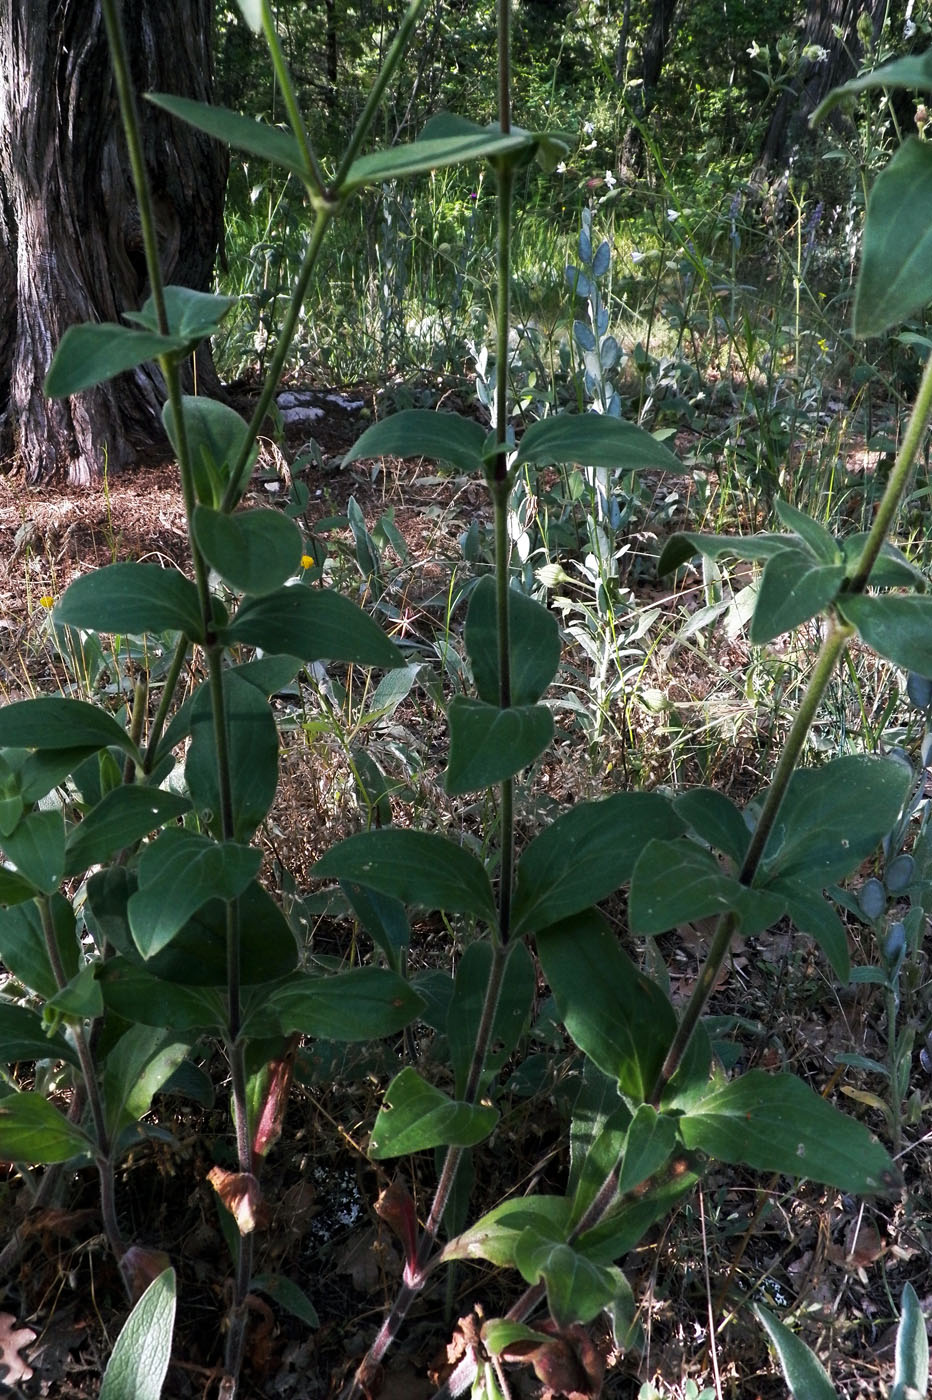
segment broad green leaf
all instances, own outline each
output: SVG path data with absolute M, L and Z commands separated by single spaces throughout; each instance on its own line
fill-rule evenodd
M 148 632 L 178 631 L 197 643 L 203 640 L 203 623 L 195 584 L 175 569 L 132 561 L 127 561 L 102 567 L 73 581 L 52 613 L 55 622 L 102 632 L 138 635 Z M 62 747 L 62 735 L 56 747 Z
M 728 557 L 755 562 L 767 560 L 787 548 L 786 535 L 764 533 L 752 536 L 707 535 L 695 532 L 679 532 L 668 538 L 662 549 L 657 568 L 661 577 L 700 554 L 715 560 Z
M 107 1055 L 101 1081 L 108 1131 L 114 1137 L 126 1126 L 140 1120 L 149 1110 L 154 1096 L 182 1062 L 189 1048 L 189 1041 L 180 1039 L 164 1029 L 139 1024 L 131 1026 L 118 1040 Z
M 454 990 L 445 1026 L 449 1049 L 449 1060 L 454 1073 L 454 1093 L 459 1099 L 463 1097 L 475 1052 L 492 966 L 492 949 L 487 941 L 477 941 L 467 946 L 457 966 Z M 536 976 L 533 961 L 524 943 L 516 939 L 508 950 L 479 1090 L 481 1096 L 498 1074 L 515 1048 L 527 1024 L 536 989 Z
M 847 984 L 850 978 L 850 957 L 848 947 L 848 932 L 832 905 L 803 881 L 780 878 L 767 887 L 783 899 L 788 916 L 799 931 L 812 937 L 826 956 L 840 983 Z
M 190 99 L 163 93 L 148 93 L 148 100 L 171 115 L 237 149 L 284 167 L 306 182 L 309 173 L 298 142 L 292 134 L 254 118 L 220 106 L 209 105 Z
M 40 1016 L 28 1008 L 0 1001 L 0 1063 L 11 1064 L 20 1060 L 63 1060 L 74 1065 L 78 1063 L 76 1054 L 65 1038 L 57 1033 L 49 1034 Z
M 428 119 L 420 134 L 420 141 L 437 140 L 463 136 L 487 135 L 489 129 L 472 120 L 443 110 Z M 533 138 L 535 159 L 546 172 L 551 173 L 562 159 L 568 155 L 575 141 L 575 136 L 548 130 L 549 131 L 528 133 Z
M 902 1295 L 902 1309 L 896 1340 L 894 1384 L 890 1392 L 890 1400 L 914 1400 L 927 1394 L 929 1378 L 929 1347 L 925 1320 L 915 1289 L 907 1282 Z
M 510 657 L 510 703 L 514 706 L 534 705 L 539 700 L 556 675 L 559 664 L 561 646 L 559 628 L 554 616 L 538 602 L 513 589 L 509 589 L 508 598 Z M 497 590 L 494 578 L 487 576 L 479 580 L 471 595 L 465 626 L 464 638 L 479 698 L 492 706 L 501 703 L 498 640 Z
M 113 789 L 76 825 L 68 831 L 66 843 L 65 875 L 83 874 L 91 865 L 106 862 L 118 851 L 131 846 L 155 829 L 179 817 L 191 808 L 187 799 L 163 790 L 132 784 Z
M 653 838 L 676 837 L 685 827 L 667 800 L 653 793 L 619 793 L 605 799 L 580 803 L 559 817 L 529 844 L 519 859 L 512 915 L 514 935 L 552 925 L 604 898 L 629 879 L 642 848 Z
M 47 1000 L 42 1015 L 48 1025 L 57 1025 L 61 1018 L 76 1023 L 93 1020 L 102 1015 L 104 1007 L 103 998 L 96 979 L 99 964 L 89 963 L 84 965 L 70 981 Z
M 506 709 L 458 695 L 449 705 L 450 745 L 449 761 L 444 780 L 445 792 L 454 795 L 476 791 L 490 786 L 512 776 L 532 763 L 548 746 L 553 736 L 554 727 L 552 712 L 543 704 L 515 706 Z
M 753 1169 L 813 1180 L 856 1194 L 868 1195 L 894 1191 L 902 1186 L 901 1174 L 886 1152 L 863 1124 L 843 1114 L 794 1075 L 753 1070 L 727 1084 L 719 1084 L 696 1106 L 679 1118 L 680 1137 L 688 1148 L 699 1150 L 721 1161 L 745 1164 Z
M 316 878 L 350 879 L 398 899 L 409 905 L 473 914 L 491 923 L 496 922 L 497 914 L 489 878 L 483 865 L 469 850 L 438 834 L 404 829 L 385 828 L 352 836 L 332 847 L 314 866 L 311 873 Z
M 632 1116 L 630 1109 L 620 1099 L 617 1082 L 612 1076 L 606 1075 L 588 1058 L 583 1064 L 579 1079 L 579 1089 L 572 1102 L 569 1139 L 570 1165 L 568 1176 L 568 1190 L 576 1190 L 582 1171 L 595 1143 L 606 1131 L 610 1123 L 617 1134 L 613 1162 L 619 1157 Z
M 839 545 L 833 536 L 822 524 L 783 500 L 777 499 L 774 504 L 777 515 L 782 525 L 787 529 L 795 533 L 803 543 L 822 564 L 831 565 L 840 562 L 842 557 Z
M 634 424 L 605 414 L 587 413 L 570 415 L 561 413 L 539 420 L 528 427 L 521 439 L 515 460 L 515 467 L 529 461 L 543 467 L 552 464 L 579 463 L 594 467 L 623 470 L 650 469 L 682 473 L 686 468 L 673 454 L 648 432 Z
M 501 1318 L 497 1318 L 484 1321 L 481 1330 L 481 1337 L 486 1350 L 492 1355 L 498 1355 L 516 1342 L 527 1342 L 537 1345 L 552 1343 L 553 1339 L 549 1334 L 538 1332 L 524 1324 L 514 1322 Z
M 144 958 L 150 958 L 170 942 L 196 910 L 215 897 L 230 901 L 241 893 L 256 875 L 261 861 L 261 851 L 231 842 L 219 843 L 191 831 L 168 829 L 143 850 L 139 864 L 140 887 L 128 902 L 129 923 L 137 946 Z
M 460 415 L 420 409 L 406 409 L 385 418 L 367 428 L 342 460 L 342 467 L 359 460 L 385 456 L 406 457 L 424 457 L 431 461 L 449 462 L 462 472 L 481 472 L 486 431 L 478 422 Z
M 698 1155 L 679 1152 L 672 1157 L 665 1167 L 633 1196 L 625 1197 L 608 1211 L 599 1224 L 583 1234 L 578 1241 L 579 1250 L 595 1262 L 610 1264 L 634 1248 L 657 1221 L 669 1219 L 677 1203 L 692 1190 L 700 1177 L 702 1165 Z
M 774 1316 L 761 1303 L 752 1304 L 755 1314 L 768 1332 L 793 1400 L 840 1400 L 826 1372 L 812 1351 L 801 1339 Z
M 14 871 L 0 866 L 0 905 L 5 907 L 17 905 L 33 898 L 35 893 L 33 886 L 26 880 Z
M 404 666 L 405 656 L 388 638 L 377 623 L 346 597 L 330 589 L 314 589 L 301 584 L 281 588 L 261 598 L 245 600 L 226 631 L 226 640 L 260 647 L 267 653 L 300 657 L 304 661 L 329 660 L 390 668 Z
M 38 698 L 10 703 L 0 708 L 0 746 L 12 746 L 43 750 L 81 749 L 94 751 L 114 745 L 141 762 L 140 756 L 125 730 L 101 708 L 87 702 L 56 696 L 44 696 Z
M 914 136 L 907 138 L 875 181 L 868 200 L 863 236 L 863 248 L 853 313 L 853 329 L 856 336 L 877 336 L 911 316 L 932 301 L 932 145 Z
M 311 1328 L 316 1328 L 320 1325 L 317 1313 L 310 1300 L 300 1287 L 282 1275 L 264 1273 L 259 1275 L 254 1275 L 250 1281 L 250 1292 L 257 1291 L 263 1292 L 281 1307 Z
M 38 904 L 31 901 L 0 911 L 0 958 L 6 970 L 31 991 L 46 999 L 53 997 L 60 987 L 51 965 Z M 81 964 L 73 907 L 62 895 L 56 893 L 50 903 L 60 964 L 68 979 L 76 975 Z
M 176 1299 L 175 1270 L 167 1269 L 151 1282 L 134 1307 L 120 1333 L 104 1375 L 99 1394 L 99 1400 L 160 1400 L 163 1384 L 171 1356 Z
M 217 897 L 202 905 L 180 930 L 169 945 L 148 959 L 143 959 L 129 928 L 128 902 L 137 889 L 136 874 L 121 867 L 111 867 L 93 876 L 88 884 L 89 925 L 103 953 L 107 944 L 136 965 L 143 966 L 149 975 L 194 987 L 225 987 L 227 983 L 227 905 Z M 292 972 L 298 959 L 294 934 L 277 903 L 257 881 L 252 881 L 234 903 L 239 932 L 240 977 L 244 986 L 276 980 Z
M 96 757 L 100 744 L 77 749 L 68 747 L 58 749 L 44 748 L 29 752 L 25 757 L 19 770 L 22 800 L 26 803 L 38 802 L 54 788 L 61 785 L 67 777 L 74 775 L 83 762 L 94 755 L 97 768 Z M 125 738 L 124 743 L 129 744 L 129 739 Z
M 644 976 L 621 948 L 616 937 L 598 911 L 590 910 L 538 932 L 536 939 L 539 957 L 561 1017 L 575 1044 L 604 1072 L 618 1082 L 622 1094 L 639 1103 L 648 1099 L 676 1029 L 676 1018 L 672 1006 L 657 986 Z
M 808 550 L 785 548 L 766 562 L 756 601 L 750 632 L 750 641 L 755 645 L 762 645 L 823 612 L 835 598 L 844 580 L 845 567 L 842 563 L 825 565 L 816 562 Z
M 250 1036 L 263 1036 L 280 1030 L 286 1034 L 296 1031 L 315 1038 L 343 1042 L 375 1040 L 398 1032 L 411 1022 L 423 1008 L 423 1000 L 405 979 L 388 969 L 369 966 L 349 970 L 330 976 L 297 975 L 263 997 L 261 1004 L 247 1019 L 246 1030 Z
M 882 65 L 844 84 L 832 89 L 815 110 L 810 119 L 812 124 L 817 123 L 831 110 L 850 96 L 874 88 L 932 91 L 932 50 L 920 55 L 911 55 Z
M 629 912 L 632 928 L 642 934 L 659 934 L 685 923 L 733 911 L 739 916 L 741 927 L 748 934 L 756 933 L 776 922 L 784 911 L 784 902 L 778 896 L 745 886 L 725 871 L 712 853 L 690 840 L 668 841 L 654 840 L 645 847 L 634 870 L 629 901 Z
M 70 326 L 65 331 L 56 351 L 44 384 L 44 391 L 49 398 L 56 399 L 79 393 L 159 356 L 183 351 L 185 342 L 182 338 L 134 329 L 116 323 L 98 322 Z
M 393 970 L 401 972 L 401 958 L 410 941 L 410 926 L 403 903 L 399 900 L 350 880 L 343 880 L 341 885 L 356 917 L 365 930 L 384 954 Z
M 195 540 L 208 563 L 230 587 L 239 592 L 259 596 L 275 591 L 297 570 L 303 549 L 302 537 L 296 525 L 279 511 L 272 509 L 257 509 L 230 515 L 199 504 L 194 511 L 193 529 Z
M 188 458 L 191 464 L 197 502 L 208 507 L 218 507 L 247 437 L 248 429 L 242 417 L 231 407 L 217 400 L 199 396 L 184 396 L 182 400 L 182 414 Z M 165 430 L 177 453 L 181 456 L 182 442 L 176 426 L 173 406 L 170 401 L 164 405 L 162 417 Z M 247 459 L 246 474 L 251 470 L 259 450 L 254 444 Z
M 58 807 L 45 810 L 35 810 L 21 820 L 13 832 L 3 840 L 3 852 L 24 879 L 28 880 L 35 890 L 44 894 L 51 894 L 57 890 L 63 878 L 65 869 L 65 832 L 63 811 Z
M 752 834 L 740 810 L 722 793 L 715 789 L 698 787 L 689 790 L 673 798 L 674 809 L 689 825 L 696 834 L 714 848 L 729 856 L 738 867 L 742 863 Z
M 932 596 L 892 594 L 883 596 L 843 595 L 837 602 L 838 610 L 844 619 L 854 625 L 862 639 L 880 655 L 907 669 L 923 675 L 932 675 Z
M 497 1112 L 492 1106 L 455 1101 L 422 1079 L 413 1068 L 404 1068 L 392 1081 L 385 1092 L 384 1102 L 377 1115 L 370 1139 L 369 1154 L 374 1160 L 382 1160 L 437 1146 L 470 1147 L 486 1139 L 499 1121 Z
M 632 1192 L 664 1167 L 676 1149 L 676 1131 L 674 1119 L 665 1115 L 660 1115 L 648 1104 L 640 1104 L 633 1117 L 627 1108 L 620 1106 L 607 1118 L 591 1145 L 582 1168 L 577 1187 L 573 1213 L 574 1221 L 578 1220 L 593 1201 L 609 1175 L 621 1161 L 617 1192 L 622 1195 Z
M 796 770 L 792 778 L 765 851 L 760 885 L 765 885 L 774 875 L 805 881 L 818 890 L 849 873 L 874 850 L 896 821 L 911 785 L 911 774 L 904 763 L 866 755 L 846 755 L 818 768 Z
M 554 1242 L 540 1236 L 532 1229 L 527 1229 L 520 1237 L 516 1247 L 515 1264 L 527 1283 L 534 1284 L 541 1280 L 545 1283 L 550 1314 L 561 1329 L 565 1329 L 576 1323 L 590 1323 L 611 1299 L 616 1291 L 616 1271 L 593 1263 L 568 1244 Z
M 366 155 L 353 163 L 339 191 L 340 195 L 345 196 L 362 187 L 481 159 L 491 159 L 534 148 L 536 137 L 520 128 L 512 128 L 511 134 L 503 135 L 497 127 L 491 126 L 481 131 L 438 139 L 419 140 Z
M 223 991 L 188 986 L 159 979 L 123 956 L 112 957 L 98 968 L 98 978 L 105 1004 L 124 1020 L 159 1029 L 168 1028 L 178 1032 L 198 1030 L 219 1030 L 227 1025 L 227 1010 Z
M 927 585 L 925 577 L 920 568 L 914 564 L 892 543 L 885 541 L 869 576 L 869 586 L 876 588 L 908 588 L 919 593 L 925 593 Z M 842 554 L 848 577 L 852 574 L 860 559 L 864 546 L 870 537 L 866 532 L 845 537 L 841 542 Z
M 518 1240 L 526 1229 L 532 1229 L 540 1235 L 558 1242 L 565 1240 L 571 1224 L 571 1202 L 567 1197 L 540 1195 L 527 1195 L 507 1200 L 489 1212 L 470 1228 L 448 1242 L 440 1256 L 443 1261 L 483 1258 L 499 1268 L 513 1267 Z
M 259 689 L 233 671 L 226 670 L 222 681 L 230 778 L 234 841 L 248 842 L 266 816 L 275 796 L 278 780 L 279 737 L 274 718 L 268 702 Z M 190 715 L 191 738 L 185 765 L 185 777 L 192 801 L 205 827 L 219 838 L 222 832 L 221 803 L 212 701 L 209 687 L 205 686 L 196 693 Z
M 168 284 L 163 289 L 163 299 L 170 336 L 182 339 L 188 348 L 193 349 L 200 340 L 215 333 L 226 315 L 239 299 L 234 296 L 225 296 L 193 289 L 185 286 Z M 150 295 L 138 312 L 123 312 L 125 319 L 150 331 L 158 333 L 159 328 L 158 315 L 154 298 Z
M 30 1164 L 49 1164 L 91 1154 L 91 1142 L 81 1128 L 71 1122 L 40 1093 L 14 1093 L 0 1099 L 0 1160 L 8 1162 L 18 1161 Z
M 674 1151 L 676 1144 L 676 1126 L 672 1118 L 659 1114 L 649 1104 L 643 1104 L 638 1107 L 628 1131 L 623 1156 L 618 1188 L 620 1195 L 632 1191 L 664 1166 Z

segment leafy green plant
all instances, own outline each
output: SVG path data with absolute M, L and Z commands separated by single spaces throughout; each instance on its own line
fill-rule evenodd
M 85 633 L 176 638 L 156 704 L 144 672 L 125 707 L 47 695 L 0 710 L 0 955 L 11 976 L 0 1011 L 2 1059 L 40 1065 L 29 1089 L 11 1071 L 0 1104 L 0 1155 L 17 1163 L 41 1200 L 52 1170 L 36 1186 L 33 1165 L 96 1166 L 106 1235 L 132 1297 L 155 1272 L 161 1339 L 168 1282 L 159 1259 L 122 1238 L 115 1169 L 158 1093 L 206 1035 L 222 1047 L 229 1073 L 236 1170 L 215 1166 L 209 1177 L 232 1224 L 235 1276 L 228 1318 L 223 1396 L 237 1393 L 252 1290 L 264 1290 L 313 1326 L 312 1305 L 289 1280 L 254 1274 L 252 1238 L 262 1203 L 261 1161 L 282 1134 L 296 1036 L 351 1041 L 397 1036 L 419 1018 L 446 1039 L 444 1076 L 404 1062 L 387 1085 L 368 1140 L 373 1162 L 438 1152 L 440 1171 L 423 1225 L 400 1176 L 378 1204 L 403 1245 L 404 1279 L 346 1395 L 364 1395 L 413 1302 L 442 1265 L 480 1259 L 517 1274 L 525 1288 L 508 1313 L 479 1325 L 440 1395 L 503 1393 L 502 1365 L 523 1362 L 546 1378 L 565 1357 L 595 1393 L 602 1365 L 585 1328 L 607 1309 L 622 1340 L 633 1326 L 634 1300 L 619 1262 L 701 1177 L 710 1159 L 822 1182 L 860 1195 L 896 1192 L 901 1177 L 883 1145 L 791 1073 L 728 1075 L 714 1060 L 703 1014 L 735 933 L 752 935 L 785 917 L 819 944 L 840 981 L 850 974 L 844 930 L 825 892 L 856 871 L 900 818 L 912 776 L 899 761 L 855 754 L 800 769 L 808 734 L 833 671 L 854 634 L 898 664 L 929 675 L 932 608 L 921 574 L 888 541 L 932 404 L 931 363 L 870 532 L 841 539 L 791 505 L 780 504 L 781 532 L 739 540 L 685 533 L 667 543 L 660 568 L 671 572 L 698 553 L 764 562 L 750 635 L 759 644 L 824 614 L 823 645 L 768 789 L 743 811 L 718 791 L 622 791 L 569 806 L 522 844 L 515 815 L 521 775 L 547 752 L 555 731 L 548 694 L 561 659 L 560 629 L 547 607 L 512 585 L 510 517 L 518 478 L 554 465 L 587 471 L 610 525 L 617 481 L 683 468 L 661 441 L 613 412 L 553 414 L 510 436 L 508 368 L 515 178 L 532 158 L 553 167 L 567 149 L 560 137 L 514 126 L 511 111 L 509 3 L 498 6 L 498 120 L 487 127 L 456 117 L 436 117 L 415 142 L 360 156 L 383 93 L 424 6 L 413 0 L 333 177 L 326 177 L 305 126 L 267 0 L 240 0 L 247 23 L 265 36 L 290 130 L 162 94 L 152 99 L 170 113 L 298 176 L 314 221 L 251 423 L 222 405 L 180 394 L 180 363 L 230 310 L 229 299 L 163 285 L 117 6 L 103 3 L 138 195 L 152 296 L 124 325 L 72 327 L 48 375 L 48 393 L 65 396 L 156 356 L 168 390 L 164 424 L 177 454 L 192 544 L 192 577 L 143 563 L 116 563 L 74 581 L 55 608 L 55 624 Z M 445 460 L 485 480 L 493 514 L 493 566 L 470 588 L 463 635 L 473 686 L 448 699 L 447 795 L 486 795 L 477 840 L 390 823 L 345 838 L 316 861 L 314 876 L 335 883 L 382 958 L 341 972 L 308 963 L 274 897 L 260 882 L 256 835 L 276 795 L 279 737 L 269 699 L 304 666 L 324 661 L 401 671 L 407 658 L 374 620 L 334 589 L 312 587 L 301 564 L 306 542 L 288 514 L 239 508 L 326 230 L 362 188 L 479 160 L 495 179 L 498 220 L 494 420 L 410 409 L 372 425 L 346 456 L 347 463 L 387 453 Z M 472 1154 L 496 1132 L 504 1089 L 500 1078 L 529 1021 L 538 978 L 532 946 L 562 1029 L 577 1051 L 583 1086 L 572 1110 L 567 1189 L 510 1196 L 475 1220 L 469 1203 Z M 626 886 L 631 930 L 647 939 L 697 919 L 717 919 L 706 961 L 682 1013 L 621 945 L 598 904 Z M 440 994 L 409 971 L 410 909 L 440 910 L 465 945 Z M 900 185 L 870 209 L 865 260 L 905 198 Z M 372 532 L 352 514 L 357 564 L 371 581 L 382 563 Z M 882 330 L 895 318 L 869 284 L 859 292 L 859 324 Z M 602 385 L 612 356 L 590 280 L 589 302 Z M 40 1066 L 63 1066 L 71 1107 L 62 1111 Z M 181 703 L 179 679 L 195 657 L 199 684 Z M 590 246 L 580 256 L 595 275 L 605 256 Z M 932 297 L 932 283 L 916 278 L 916 298 Z M 897 253 L 916 252 L 902 232 Z
M 760 1304 L 754 1304 L 754 1311 L 769 1335 L 794 1400 L 840 1400 L 825 1370 L 813 1352 L 801 1339 Z M 906 1400 L 926 1393 L 929 1379 L 929 1355 L 925 1321 L 915 1289 L 907 1283 L 903 1292 L 895 1352 L 895 1371 L 890 1400 Z

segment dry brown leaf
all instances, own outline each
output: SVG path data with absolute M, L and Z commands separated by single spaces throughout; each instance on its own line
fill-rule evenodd
M 125 1252 L 120 1262 L 120 1267 L 133 1301 L 138 1300 L 153 1281 L 172 1265 L 170 1258 L 166 1252 L 132 1244 Z
M 31 1328 L 17 1328 L 15 1315 L 0 1312 L 0 1382 L 7 1386 L 30 1379 L 33 1374 L 32 1369 L 19 1354 L 20 1350 L 35 1342 L 37 1334 Z
M 385 1277 L 396 1279 L 401 1275 L 401 1260 L 399 1254 L 386 1239 L 379 1237 L 374 1229 L 368 1228 L 352 1235 L 337 1256 L 336 1267 L 339 1272 L 350 1275 L 354 1289 L 364 1293 L 377 1292 Z
M 206 1176 L 217 1193 L 222 1203 L 234 1218 L 241 1235 L 246 1235 L 256 1228 L 262 1203 L 261 1189 L 257 1178 L 251 1173 L 233 1173 L 215 1165 Z

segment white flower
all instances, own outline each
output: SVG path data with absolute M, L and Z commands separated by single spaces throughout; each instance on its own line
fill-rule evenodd
M 648 255 L 635 249 L 631 251 L 630 259 L 633 264 L 638 264 L 646 258 Z
M 617 183 L 617 179 L 613 172 L 609 170 L 606 170 L 605 175 L 605 183 L 610 189 L 615 187 Z
M 566 172 L 566 165 L 565 161 L 560 161 L 555 168 L 556 173 L 562 174 Z
M 596 148 L 598 142 L 594 139 L 581 149 L 587 151 L 592 150 Z
M 679 211 L 669 207 L 666 212 L 666 218 L 668 222 L 673 223 L 680 217 Z
M 583 126 L 583 130 L 584 134 L 588 135 L 592 135 L 594 131 L 594 127 L 592 122 L 586 121 Z
M 829 52 L 826 48 L 815 44 L 810 44 L 805 47 L 802 52 L 802 58 L 812 63 L 824 63 L 828 60 Z

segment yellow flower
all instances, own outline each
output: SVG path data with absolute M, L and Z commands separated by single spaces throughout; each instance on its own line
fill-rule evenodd
M 46 594 L 41 596 L 39 600 L 40 606 L 47 609 L 52 609 L 55 599 L 50 595 Z
M 314 561 L 313 557 L 307 554 L 302 554 L 300 561 L 301 567 L 306 570 L 312 568 L 314 565 Z

